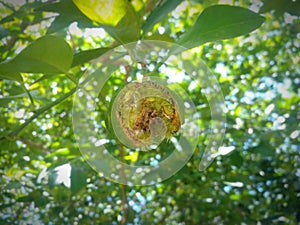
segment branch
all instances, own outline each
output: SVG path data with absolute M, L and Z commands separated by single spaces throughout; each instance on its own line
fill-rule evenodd
M 6 138 L 10 138 L 15 136 L 27 126 L 35 119 L 48 110 L 54 106 L 60 103 L 76 92 L 77 88 L 78 87 L 75 87 L 69 92 L 62 96 L 56 100 L 45 106 L 37 110 L 35 114 L 28 119 L 22 124 L 18 127 L 16 128 L 12 131 L 6 136 L 4 136 L 0 137 L 0 141 L 5 139 Z

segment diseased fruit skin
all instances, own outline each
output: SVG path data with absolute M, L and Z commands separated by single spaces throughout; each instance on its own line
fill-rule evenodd
M 117 105 L 116 116 L 124 133 L 131 142 L 134 147 L 142 147 L 146 145 L 152 144 L 154 136 L 159 137 L 170 138 L 179 131 L 181 124 L 181 119 L 178 110 L 178 106 L 168 88 L 156 82 L 148 80 L 148 81 L 130 83 L 124 88 L 116 99 Z

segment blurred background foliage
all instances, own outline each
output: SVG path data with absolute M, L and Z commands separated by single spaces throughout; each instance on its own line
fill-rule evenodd
M 94 1 L 101 6 L 93 5 L 93 1 L 67 0 L 36 1 L 0 0 L 0 62 L 0 110 L 0 156 L 1 191 L 0 200 L 0 224 L 295 224 L 300 224 L 300 160 L 299 151 L 300 130 L 299 126 L 300 62 L 300 1 L 286 0 L 234 0 L 230 1 L 186 0 L 155 0 L 108 1 Z M 186 63 L 192 63 L 195 58 L 202 58 L 218 79 L 225 98 L 227 122 L 227 129 L 223 144 L 223 152 L 205 172 L 199 172 L 198 167 L 204 147 L 205 133 L 200 135 L 198 147 L 190 161 L 176 174 L 164 182 L 151 186 L 130 187 L 113 183 L 100 176 L 84 161 L 77 147 L 72 128 L 71 114 L 72 106 L 72 95 L 80 78 L 91 59 L 96 58 L 115 46 L 142 38 L 146 39 L 185 43 L 189 40 L 190 56 Z M 209 37 L 205 40 L 200 40 L 201 30 L 197 29 L 197 18 L 208 6 L 222 4 L 244 7 L 265 16 L 264 24 L 257 15 L 253 15 L 258 21 L 250 30 L 240 33 L 242 26 L 221 38 Z M 190 93 L 190 98 L 200 107 L 201 123 L 209 123 L 209 107 L 197 88 Z M 122 84 L 124 74 L 117 74 L 109 85 L 107 91 L 112 92 L 114 87 Z M 132 164 L 137 160 L 134 154 L 129 154 L 123 159 Z M 216 19 L 222 16 L 226 22 L 228 15 L 217 14 Z M 189 83 L 182 83 L 182 87 L 189 88 Z M 211 19 L 207 29 L 216 22 Z M 165 145 L 165 151 L 171 150 Z

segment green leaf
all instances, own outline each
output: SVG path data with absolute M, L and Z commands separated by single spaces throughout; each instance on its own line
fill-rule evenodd
M 83 64 L 84 63 L 89 62 L 89 61 L 98 57 L 102 55 L 111 49 L 112 48 L 96 48 L 98 49 L 93 49 L 79 52 L 75 54 L 73 58 L 72 67 Z
M 144 22 L 143 29 L 144 33 L 148 32 L 155 24 L 162 20 L 165 16 L 179 5 L 183 0 L 169 0 L 164 3 L 164 4 L 159 7 L 158 7 L 153 11 L 151 13 L 147 18 L 145 24 Z
M 262 142 L 256 147 L 252 147 L 254 148 L 250 149 L 251 152 L 256 154 L 260 154 L 264 157 L 273 157 L 275 154 L 275 149 L 268 143 L 264 141 L 260 141 Z
M 264 22 L 264 18 L 258 14 L 245 8 L 235 6 L 223 5 L 216 5 L 207 8 L 202 12 L 195 23 L 192 28 L 179 38 L 178 44 L 183 46 L 187 48 L 193 48 L 205 43 L 208 42 L 232 38 L 243 35 L 247 34 L 256 29 Z
M 78 7 L 80 11 L 93 21 L 97 22 L 114 38 L 121 43 L 126 43 L 135 41 L 139 39 L 141 23 L 141 17 L 134 9 L 132 5 L 128 2 L 124 0 L 115 0 L 108 2 L 103 0 L 97 1 L 87 0 L 73 0 L 74 4 Z
M 34 73 L 46 73 L 50 74 L 65 73 L 68 71 L 71 65 L 73 57 L 72 49 L 70 47 L 63 38 L 52 36 L 45 36 L 38 39 L 32 43 L 28 46 L 13 59 L 10 61 L 0 64 L 0 73 L 3 78 L 19 79 L 16 74 L 21 72 Z
M 72 165 L 71 174 L 71 188 L 70 188 L 72 193 L 75 194 L 81 190 L 86 184 L 86 180 L 87 176 L 85 172 L 83 167 L 79 166 L 79 164 L 75 164 L 77 165 Z
M 68 148 L 61 148 L 47 155 L 45 158 L 48 159 L 55 156 L 61 156 L 69 158 L 72 158 L 77 156 L 81 154 L 77 151 L 72 151 Z
M 76 21 L 77 22 L 79 27 L 83 26 L 84 27 L 94 27 L 93 22 L 84 15 L 74 4 L 72 0 L 66 0 L 59 2 L 50 4 L 46 4 L 35 11 L 39 11 L 54 12 L 59 13 L 59 14 L 51 24 L 47 31 L 47 33 L 51 33 L 56 32 L 59 30 L 67 27 L 72 23 Z
M 136 41 L 139 39 L 140 35 L 141 23 L 141 19 L 139 15 L 133 8 L 130 3 L 129 5 L 128 3 L 126 16 L 122 18 L 122 20 L 115 27 L 111 26 L 103 26 L 104 29 L 114 38 L 120 43 L 122 44 Z
M 9 72 L 5 71 L 5 64 L 3 63 L 1 64 L 0 65 L 0 79 L 13 80 L 20 82 L 20 83 L 23 82 L 23 79 L 21 75 L 19 74 L 21 73 L 15 72 Z
M 50 158 L 54 156 L 66 156 L 70 154 L 71 153 L 70 149 L 66 148 L 62 148 L 60 149 L 59 149 L 47 155 L 46 158 Z
M 231 196 L 230 194 L 230 199 L 234 201 L 236 201 L 240 200 L 241 196 L 240 194 L 232 194 Z

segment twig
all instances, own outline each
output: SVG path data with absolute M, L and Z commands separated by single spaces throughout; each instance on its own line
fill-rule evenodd
M 122 198 L 123 206 L 123 210 L 122 221 L 121 219 L 122 224 L 126 225 L 127 221 L 127 217 L 128 205 L 127 196 L 126 192 L 127 192 L 126 188 L 127 186 L 122 184 Z
M 168 213 L 167 207 L 166 206 L 166 211 L 163 217 L 159 220 L 157 224 L 166 224 L 166 221 L 165 221 L 167 218 L 169 214 Z
M 71 47 L 73 51 L 74 53 L 76 49 L 76 45 L 72 34 L 69 32 L 70 37 L 70 41 Z
M 24 144 L 39 148 L 40 149 L 46 152 L 51 152 L 51 149 L 44 147 L 42 144 L 34 142 L 30 140 L 27 140 L 20 138 L 18 140 L 24 143 Z
M 121 224 L 126 225 L 127 221 L 128 204 L 127 193 L 127 182 L 123 164 L 122 164 L 121 163 L 120 174 L 122 181 L 121 187 L 122 197 L 122 202 L 123 206 L 122 208 L 123 212 L 121 222 Z M 125 83 L 129 82 L 127 80 L 131 73 L 131 68 L 129 65 L 125 65 L 125 69 L 126 73 L 123 82 Z M 122 144 L 118 144 L 118 148 L 120 152 L 120 158 L 122 162 L 123 163 L 124 161 L 124 149 Z
M 19 220 L 19 218 L 24 211 L 31 203 L 32 202 L 28 202 L 24 203 L 24 204 L 19 210 L 18 209 L 14 217 L 13 216 L 13 220 L 11 224 L 13 224 Z
M 14 12 L 16 12 L 15 8 L 11 5 L 8 4 L 3 1 L 0 1 L 0 5 L 1 4 L 7 8 Z
M 66 73 L 66 75 L 76 86 L 78 83 L 78 82 L 74 75 L 71 73 Z
M 6 50 L 10 50 L 16 43 L 19 39 L 18 37 L 11 37 L 8 41 L 6 46 Z M 23 21 L 20 25 L 20 30 L 23 31 L 24 31 L 26 27 L 30 25 L 29 23 Z
M 124 65 L 126 73 L 124 80 L 125 83 L 127 83 L 128 78 L 130 75 L 131 71 L 131 67 L 128 65 Z
M 120 170 L 120 175 L 122 179 L 121 189 L 122 195 L 122 202 L 123 206 L 122 208 L 123 212 L 122 216 L 121 223 L 125 225 L 127 221 L 128 202 L 127 197 L 127 187 L 126 182 L 127 184 L 126 177 L 124 170 L 124 166 L 122 164 Z M 122 145 L 120 144 L 118 144 L 118 146 L 120 153 L 120 157 L 123 162 L 124 160 L 124 149 Z
M 35 105 L 34 102 L 34 100 L 30 92 L 26 87 L 24 84 L 25 83 L 20 82 L 20 84 L 23 89 L 28 96 L 33 107 Z
M 6 138 L 14 137 L 15 136 L 27 126 L 35 119 L 48 110 L 54 106 L 60 103 L 66 99 L 74 93 L 76 92 L 77 88 L 78 87 L 75 87 L 69 92 L 62 96 L 56 100 L 45 106 L 37 110 L 35 114 L 28 119 L 22 124 L 15 129 L 9 133 L 7 137 L 5 136 L 0 137 L 0 141 L 5 139 Z

